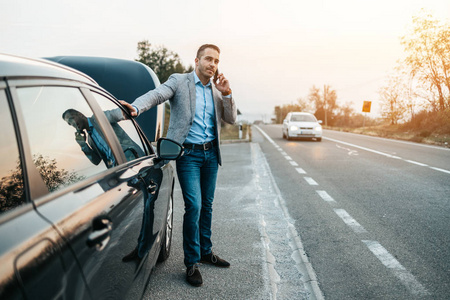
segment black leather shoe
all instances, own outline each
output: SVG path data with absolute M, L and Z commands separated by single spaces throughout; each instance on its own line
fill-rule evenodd
M 204 263 L 211 264 L 218 267 L 226 268 L 230 267 L 230 263 L 219 257 L 212 252 L 210 254 L 204 255 L 201 257 L 201 261 L 199 262 Z
M 138 255 L 138 251 L 136 247 L 134 250 L 122 258 L 123 263 L 124 262 L 127 262 L 135 260 L 139 260 L 140 259 Z
M 186 278 L 187 282 L 193 286 L 198 287 L 202 285 L 203 283 L 202 277 L 200 273 L 198 264 L 194 264 L 193 266 L 187 268 L 186 273 Z

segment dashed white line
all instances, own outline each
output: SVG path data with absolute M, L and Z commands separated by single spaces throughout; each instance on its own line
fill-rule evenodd
M 354 232 L 359 233 L 367 233 L 367 232 L 363 226 L 361 225 L 353 218 L 343 209 L 334 209 L 335 213 L 343 220 L 345 224 L 349 226 Z
M 289 163 L 293 166 L 298 166 L 298 164 L 294 161 L 289 161 Z
M 296 168 L 296 171 L 300 174 L 306 174 L 306 171 L 301 168 Z
M 304 177 L 304 178 L 308 184 L 313 185 L 318 185 L 318 184 L 313 178 L 309 177 Z
M 409 272 L 380 244 L 376 241 L 364 240 L 362 242 L 366 244 L 370 251 L 381 261 L 384 266 L 393 271 L 394 275 L 401 281 L 412 294 L 420 296 L 425 296 L 430 294 L 416 279 L 413 275 Z
M 292 161 L 292 158 L 290 156 L 286 155 L 284 156 L 286 160 Z
M 329 202 L 336 202 L 326 191 L 322 190 L 318 190 L 316 191 L 318 194 L 324 201 Z

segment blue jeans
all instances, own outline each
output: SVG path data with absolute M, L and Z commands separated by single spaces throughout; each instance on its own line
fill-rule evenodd
M 183 221 L 183 239 L 184 261 L 187 268 L 200 261 L 201 255 L 205 255 L 211 253 L 212 244 L 211 239 L 212 209 L 212 205 L 214 197 L 218 168 L 217 148 L 214 147 L 208 150 L 201 150 L 185 149 L 184 155 L 176 161 L 176 168 L 179 182 L 181 187 L 185 205 L 185 211 Z

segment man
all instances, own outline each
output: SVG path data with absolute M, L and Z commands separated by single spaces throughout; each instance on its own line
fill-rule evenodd
M 212 206 L 217 178 L 218 167 L 221 163 L 220 147 L 220 132 L 222 120 L 231 124 L 235 123 L 237 111 L 234 100 L 231 94 L 230 82 L 222 74 L 218 74 L 217 80 L 211 80 L 218 68 L 220 50 L 217 46 L 210 44 L 205 44 L 198 49 L 195 61 L 195 70 L 188 74 L 174 74 L 164 83 L 157 88 L 137 98 L 131 105 L 124 101 L 120 101 L 130 112 L 132 116 L 136 116 L 145 111 L 168 100 L 170 101 L 171 113 L 167 137 L 184 145 L 185 149 L 184 155 L 176 162 L 177 173 L 182 191 L 185 204 L 185 212 L 183 222 L 183 237 L 184 263 L 186 267 L 186 279 L 192 286 L 200 286 L 203 282 L 199 269 L 199 263 L 208 263 L 220 267 L 229 267 L 230 264 L 213 253 L 211 238 Z
M 110 168 L 115 165 L 115 159 L 109 146 L 106 142 L 102 134 L 94 125 L 92 118 L 88 118 L 80 112 L 74 109 L 68 109 L 63 113 L 62 117 L 68 124 L 76 129 L 75 136 L 76 142 L 80 145 L 81 149 L 93 164 L 98 165 L 103 160 L 107 168 Z

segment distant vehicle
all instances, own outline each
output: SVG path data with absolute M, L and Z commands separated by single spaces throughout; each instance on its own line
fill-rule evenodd
M 174 169 L 168 160 L 176 160 L 182 153 L 183 147 L 174 141 L 161 138 L 154 149 L 138 125 L 116 99 L 86 74 L 48 60 L 35 60 L 0 54 L 0 126 L 2 130 L 0 147 L 0 299 L 141 299 L 153 268 L 157 261 L 168 259 L 172 240 Z
M 322 127 L 320 124 L 323 122 L 320 120 L 318 121 L 315 116 L 309 113 L 301 112 L 289 112 L 283 122 L 282 129 L 282 134 L 283 138 L 289 140 L 293 138 L 303 139 L 307 138 L 310 139 L 314 139 L 318 141 L 322 141 Z

